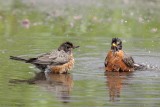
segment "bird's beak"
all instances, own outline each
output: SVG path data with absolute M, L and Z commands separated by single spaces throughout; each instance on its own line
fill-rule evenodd
M 113 47 L 117 47 L 117 46 L 114 42 L 112 45 Z
M 73 46 L 73 49 L 81 47 L 79 46 Z

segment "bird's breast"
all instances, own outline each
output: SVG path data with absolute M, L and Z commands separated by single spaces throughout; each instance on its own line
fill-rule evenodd
M 58 73 L 63 74 L 61 73 L 66 73 L 74 67 L 74 59 L 72 56 L 69 61 L 66 63 L 61 65 L 51 66 L 50 65 L 50 70 L 54 73 Z
M 105 69 L 107 71 L 121 71 L 119 70 L 126 71 L 132 71 L 132 68 L 127 67 L 127 65 L 123 62 L 124 52 L 121 50 L 120 50 L 116 52 L 109 51 L 107 55 L 107 57 L 105 61 L 106 64 Z

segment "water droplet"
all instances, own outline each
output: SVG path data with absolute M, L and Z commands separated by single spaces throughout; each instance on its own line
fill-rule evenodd
M 151 53 L 151 51 L 148 51 L 148 53 Z

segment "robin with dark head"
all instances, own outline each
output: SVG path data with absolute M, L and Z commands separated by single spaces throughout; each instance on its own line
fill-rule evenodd
M 118 38 L 113 38 L 111 44 L 111 50 L 109 51 L 105 60 L 105 70 L 108 71 L 123 71 L 128 72 L 133 71 L 139 69 L 141 69 L 145 66 L 138 64 L 136 64 L 131 56 L 130 56 L 126 54 L 125 53 L 122 49 L 122 41 Z
M 29 59 L 14 56 L 10 56 L 10 59 L 26 62 L 24 63 L 30 63 L 34 65 L 39 69 L 42 71 L 49 71 L 53 73 L 60 73 L 60 74 L 64 73 L 68 73 L 68 71 L 72 69 L 74 65 L 74 59 L 72 50 L 79 47 L 80 46 L 75 46 L 70 42 L 65 42 L 61 44 L 58 49 L 55 50 L 51 52 L 40 55 L 37 57 L 31 58 L 27 58 Z

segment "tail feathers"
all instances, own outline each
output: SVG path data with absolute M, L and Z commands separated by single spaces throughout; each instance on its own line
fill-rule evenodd
M 141 64 L 134 64 L 134 69 L 137 70 L 146 70 L 147 68 L 145 65 Z
M 23 58 L 14 56 L 10 56 L 10 59 L 15 60 L 27 62 L 28 60 Z

